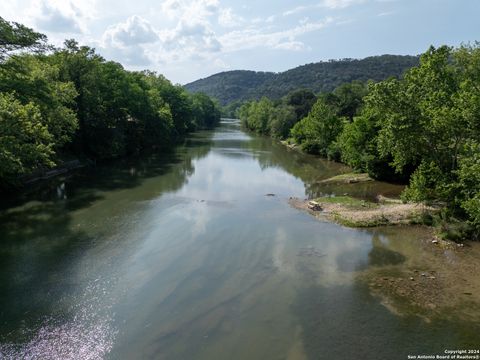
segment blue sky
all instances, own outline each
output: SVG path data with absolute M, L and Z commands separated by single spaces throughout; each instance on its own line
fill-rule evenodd
M 105 57 L 119 62 L 131 70 L 151 69 L 161 73 L 174 82 L 183 84 L 222 71 L 240 69 L 277 72 L 308 63 L 337 58 L 359 58 L 382 54 L 419 54 L 432 45 L 453 45 L 480 40 L 480 0 L 313 0 L 297 1 L 275 0 L 135 0 L 0 0 L 0 15 L 7 20 L 21 22 L 46 34 L 52 43 L 60 45 L 65 38 L 75 38 L 81 43 L 94 47 Z

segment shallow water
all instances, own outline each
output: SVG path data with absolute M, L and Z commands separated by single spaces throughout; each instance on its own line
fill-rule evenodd
M 397 195 L 402 187 L 380 183 L 322 186 L 318 181 L 349 170 L 343 166 L 293 151 L 267 138 L 251 136 L 242 132 L 237 121 L 225 119 L 218 129 L 194 134 L 171 154 L 162 158 L 151 156 L 141 160 L 131 160 L 80 172 L 65 179 L 59 179 L 7 204 L 0 212 L 0 358 L 107 359 L 406 359 L 408 354 L 442 354 L 445 349 L 471 348 L 480 343 L 480 325 L 451 317 L 427 322 L 415 315 L 399 316 L 389 311 L 357 277 L 358 273 L 383 268 L 393 270 L 430 259 L 417 244 L 428 236 L 422 228 L 406 227 L 365 230 L 348 229 L 331 223 L 319 221 L 288 206 L 287 198 L 346 193 L 369 199 L 380 193 L 389 196 Z

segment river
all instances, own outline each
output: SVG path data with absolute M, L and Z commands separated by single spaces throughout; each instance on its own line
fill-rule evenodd
M 247 134 L 241 131 L 238 121 L 224 119 L 217 129 L 193 134 L 171 154 L 162 157 L 154 156 L 86 169 L 38 188 L 20 198 L 1 204 L 0 217 L 0 358 L 91 359 L 406 359 L 409 354 L 443 354 L 445 349 L 468 348 L 480 344 L 480 325 L 453 317 L 426 320 L 414 314 L 400 315 L 391 310 L 358 278 L 359 274 L 384 267 L 389 269 L 423 261 L 429 257 L 418 245 L 427 235 L 421 227 L 380 228 L 367 230 L 351 229 L 316 219 L 289 206 L 288 197 L 310 197 L 321 193 L 342 194 L 371 198 L 378 192 L 388 196 L 398 194 L 402 187 L 379 183 L 321 187 L 318 181 L 349 170 L 343 166 L 293 151 L 270 139 Z

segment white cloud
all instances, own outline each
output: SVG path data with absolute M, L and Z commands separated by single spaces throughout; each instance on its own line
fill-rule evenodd
M 118 23 L 109 27 L 104 33 L 100 45 L 103 54 L 108 58 L 112 58 L 123 63 L 133 66 L 138 67 L 146 66 L 152 64 L 152 57 L 145 45 L 155 45 L 160 39 L 157 32 L 147 20 L 137 15 L 133 15 L 124 22 Z
M 165 0 L 161 6 L 162 13 L 171 19 L 177 20 L 182 19 L 189 19 L 193 21 L 203 20 L 214 15 L 218 14 L 220 8 L 218 0 Z
M 376 15 L 380 17 L 381 17 L 393 15 L 396 12 L 392 11 L 387 11 L 389 12 L 383 12 Z
M 287 30 L 270 32 L 266 32 L 261 29 L 249 28 L 243 30 L 233 31 L 223 35 L 219 38 L 226 52 L 230 52 L 261 47 L 265 47 L 277 49 L 292 50 L 296 50 L 297 51 L 303 49 L 303 43 L 299 42 L 296 38 L 304 34 L 319 30 L 333 23 L 333 18 L 329 17 L 317 22 L 307 22 Z
M 227 63 L 220 59 L 216 59 L 214 62 L 214 66 L 217 68 L 225 70 L 230 69 L 230 67 Z
M 305 49 L 305 45 L 303 42 L 295 41 L 287 41 L 289 42 L 284 42 L 279 44 L 274 47 L 277 49 L 279 49 L 291 51 L 300 51 Z
M 221 51 L 221 45 L 211 27 L 209 22 L 198 20 L 194 21 L 182 19 L 180 21 L 174 29 L 163 31 L 161 35 L 162 44 L 165 50 L 174 53 L 180 57 L 186 56 L 189 57 L 202 57 L 206 54 Z
M 353 5 L 363 3 L 368 0 L 322 0 L 321 2 L 313 5 L 301 5 L 288 10 L 284 11 L 282 15 L 287 16 L 293 15 L 317 8 L 342 9 Z
M 221 9 L 219 13 L 218 19 L 218 23 L 222 26 L 227 28 L 240 26 L 241 24 L 245 22 L 245 20 L 241 17 L 235 14 L 231 8 L 227 8 L 225 9 Z
M 40 30 L 56 33 L 82 33 L 87 32 L 87 21 L 93 18 L 93 11 L 85 4 L 93 6 L 93 1 L 80 2 L 77 4 L 70 0 L 63 1 L 55 0 L 36 0 L 31 2 L 30 6 L 25 11 L 28 24 L 31 23 Z
M 302 12 L 308 9 L 312 8 L 312 7 L 312 6 L 298 6 L 297 7 L 290 9 L 284 12 L 283 11 L 283 16 L 287 16 Z M 313 6 L 313 7 L 316 7 L 318 6 Z
M 104 44 L 107 44 L 116 47 L 127 47 L 133 45 L 152 43 L 158 41 L 159 37 L 157 33 L 149 22 L 141 17 L 136 15 L 133 15 L 127 19 L 125 23 L 119 23 L 109 27 L 105 32 L 102 39 Z
M 367 0 L 323 0 L 321 4 L 321 6 L 323 6 L 332 9 L 339 9 L 348 7 L 352 5 L 362 3 L 366 1 Z

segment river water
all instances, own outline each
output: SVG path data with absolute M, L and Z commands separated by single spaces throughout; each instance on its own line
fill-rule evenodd
M 478 325 L 450 318 L 427 321 L 413 314 L 401 316 L 389 310 L 358 278 L 359 273 L 382 267 L 399 267 L 427 256 L 418 250 L 418 243 L 426 235 L 421 228 L 404 227 L 367 230 L 350 229 L 318 220 L 289 206 L 288 197 L 311 197 L 323 193 L 371 198 L 378 192 L 388 196 L 398 194 L 401 189 L 394 185 L 375 183 L 321 187 L 317 181 L 348 171 L 346 167 L 290 150 L 270 139 L 244 134 L 236 120 L 224 120 L 218 129 L 194 134 L 167 156 L 130 160 L 79 172 L 65 179 L 57 179 L 14 201 L 2 204 L 0 215 L 0 358 L 63 359 L 406 359 L 409 354 L 440 354 L 449 348 L 468 348 L 480 343 Z

